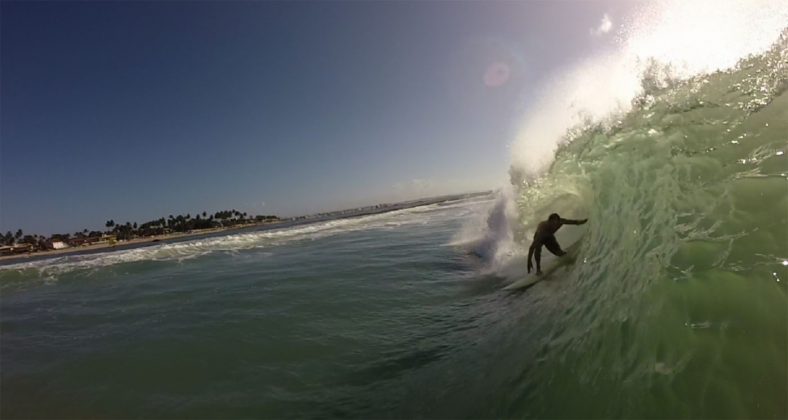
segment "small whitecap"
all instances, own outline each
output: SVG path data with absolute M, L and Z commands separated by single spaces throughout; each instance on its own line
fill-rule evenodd
M 779 151 L 777 152 L 776 153 L 777 156 L 781 156 L 785 153 L 783 151 Z

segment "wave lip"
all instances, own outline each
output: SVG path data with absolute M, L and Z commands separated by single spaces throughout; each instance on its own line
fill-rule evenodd
M 578 132 L 598 123 L 610 127 L 620 123 L 619 118 L 632 110 L 634 100 L 643 96 L 653 89 L 666 87 L 678 81 L 734 68 L 742 59 L 767 52 L 788 23 L 788 2 L 764 0 L 760 1 L 667 1 L 644 4 L 634 16 L 618 30 L 618 44 L 614 52 L 592 56 L 557 77 L 540 89 L 539 98 L 524 119 L 519 133 L 512 145 L 511 181 L 518 186 L 542 175 L 549 167 L 559 146 L 572 140 Z

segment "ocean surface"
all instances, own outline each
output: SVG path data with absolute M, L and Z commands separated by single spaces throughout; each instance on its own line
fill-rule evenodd
M 601 107 L 562 130 L 559 140 L 548 144 L 531 135 L 513 148 L 512 184 L 489 196 L 405 209 L 389 213 L 96 254 L 72 256 L 0 266 L 0 415 L 4 418 L 690 418 L 788 418 L 788 44 L 786 32 L 724 67 L 713 66 L 677 76 L 673 68 L 652 63 L 639 73 L 637 88 L 622 108 Z M 585 226 L 566 226 L 558 232 L 559 243 L 580 242 L 576 260 L 527 290 L 502 290 L 525 276 L 525 256 L 535 225 L 553 211 L 567 218 L 590 218 Z M 534 119 L 553 109 L 546 105 Z

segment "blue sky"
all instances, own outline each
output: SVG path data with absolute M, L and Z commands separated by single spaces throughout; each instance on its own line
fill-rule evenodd
M 1 2 L 0 46 L 0 229 L 48 233 L 100 228 L 106 220 L 142 222 L 163 216 L 233 208 L 255 214 L 295 215 L 430 195 L 495 188 L 505 182 L 514 130 L 532 98 L 531 92 L 553 74 L 606 45 L 603 14 L 616 18 L 622 7 L 602 2 L 104 2 Z

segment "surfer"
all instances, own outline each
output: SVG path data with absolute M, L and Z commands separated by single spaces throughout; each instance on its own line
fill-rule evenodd
M 535 253 L 536 265 L 536 275 L 541 275 L 541 249 L 543 245 L 553 254 L 560 257 L 566 254 L 561 248 L 554 235 L 557 230 L 564 224 L 580 225 L 586 223 L 588 219 L 579 220 L 563 219 L 556 213 L 552 213 L 546 221 L 540 222 L 534 235 L 532 243 L 529 249 L 527 269 L 529 274 L 533 267 L 531 258 Z

